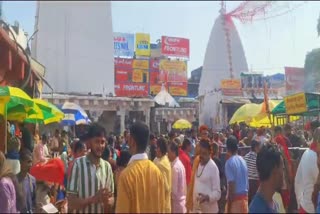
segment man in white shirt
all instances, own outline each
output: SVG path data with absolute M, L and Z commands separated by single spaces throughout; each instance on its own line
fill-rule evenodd
M 295 191 L 297 202 L 298 207 L 300 212 L 309 213 L 315 213 L 315 205 L 312 200 L 314 192 L 314 186 L 317 182 L 319 171 L 317 164 L 317 156 L 319 152 L 318 148 L 320 143 L 320 128 L 316 128 L 313 134 L 313 141 L 308 149 L 304 153 L 299 164 L 296 175 L 295 180 Z
M 214 162 L 210 157 L 210 145 L 207 139 L 202 139 L 199 144 L 200 148 L 200 163 L 197 169 L 194 173 L 195 173 L 195 178 L 193 196 L 194 212 L 209 213 L 218 213 L 219 210 L 218 205 L 218 200 L 220 199 L 221 195 L 220 183 L 219 172 L 218 168 Z

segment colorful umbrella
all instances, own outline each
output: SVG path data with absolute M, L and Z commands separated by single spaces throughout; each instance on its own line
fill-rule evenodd
M 91 123 L 91 122 L 87 114 L 78 104 L 70 102 L 66 102 L 62 105 L 57 107 L 59 107 L 64 114 L 64 117 L 62 121 L 61 122 L 62 125 L 69 126 L 84 124 L 88 124 Z
M 35 105 L 39 107 L 39 110 L 34 114 L 29 114 L 29 115 L 25 120 L 24 122 L 31 123 L 39 123 L 48 124 L 52 123 L 59 122 L 64 118 L 64 113 L 60 110 L 54 105 L 44 100 L 38 99 L 34 99 Z
M 27 116 L 25 115 L 34 107 L 34 103 L 31 97 L 24 92 L 24 91 L 20 89 L 15 87 L 5 86 L 0 86 L 0 114 L 9 116 L 7 115 L 8 111 L 10 114 L 10 109 L 15 109 L 20 111 L 15 111 L 17 112 L 11 110 L 12 115 L 9 115 L 11 120 L 20 119 Z M 13 115 L 15 112 L 15 116 Z
M 188 129 L 192 128 L 192 124 L 188 121 L 184 119 L 180 119 L 178 120 L 173 124 L 172 128 L 177 129 Z

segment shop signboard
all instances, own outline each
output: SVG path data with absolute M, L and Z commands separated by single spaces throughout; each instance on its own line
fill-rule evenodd
M 308 110 L 307 107 L 307 103 L 305 93 L 300 93 L 292 95 L 291 95 L 284 98 L 285 105 L 286 109 L 286 113 L 290 115 L 291 114 L 297 114 L 305 112 Z
M 241 80 L 239 79 L 224 79 L 222 80 L 220 85 L 221 89 L 223 95 L 228 96 L 242 96 L 241 84 Z

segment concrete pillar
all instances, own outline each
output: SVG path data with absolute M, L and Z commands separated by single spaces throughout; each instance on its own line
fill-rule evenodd
M 123 133 L 125 130 L 125 109 L 121 108 L 119 109 L 121 110 L 117 111 L 117 115 L 120 116 L 120 133 Z
M 146 108 L 144 112 L 145 116 L 145 120 L 146 120 L 145 122 L 149 128 L 150 126 L 150 108 L 147 108 L 147 110 Z

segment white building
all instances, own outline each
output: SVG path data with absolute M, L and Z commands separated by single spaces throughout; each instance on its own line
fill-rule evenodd
M 212 29 L 206 51 L 199 88 L 199 121 L 200 125 L 205 124 L 212 128 L 219 129 L 228 124 L 227 115 L 228 110 L 223 104 L 224 97 L 222 96 L 220 88 L 221 80 L 231 78 L 230 65 L 230 60 L 232 67 L 232 75 L 234 79 L 240 79 L 241 72 L 248 72 L 248 67 L 243 47 L 238 33 L 232 19 L 226 19 L 223 12 L 216 20 Z M 240 103 L 249 102 L 251 101 L 242 101 L 240 96 L 235 102 Z M 228 39 L 226 33 L 225 26 L 229 33 L 229 49 L 228 46 Z M 230 97 L 227 97 L 227 103 L 230 103 Z
M 34 38 L 32 45 L 32 56 L 42 63 L 46 68 L 46 79 L 53 88 L 55 92 L 62 92 L 69 93 L 73 92 L 84 93 L 94 93 L 105 94 L 114 93 L 114 73 L 113 50 L 113 36 L 111 10 L 111 2 L 107 1 L 37 1 L 37 15 L 36 13 L 35 30 L 39 30 Z M 45 88 L 44 91 L 51 92 L 51 90 Z

